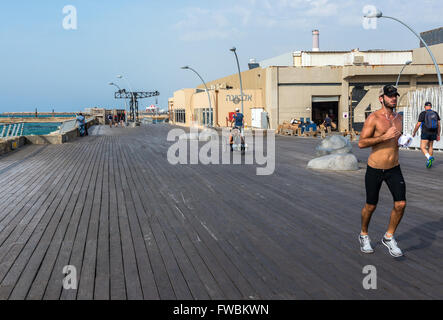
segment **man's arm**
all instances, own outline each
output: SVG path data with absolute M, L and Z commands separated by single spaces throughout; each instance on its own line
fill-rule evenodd
M 416 134 L 418 130 L 421 126 L 422 122 L 418 122 L 414 129 L 412 136 L 415 137 Z
M 373 137 L 376 127 L 376 119 L 374 114 L 371 114 L 365 122 L 364 126 L 361 133 L 359 142 L 358 146 L 362 149 L 374 146 L 385 141 L 398 137 L 401 133 L 393 126 L 389 128 L 385 134 L 378 137 Z
M 441 124 L 439 120 L 438 122 L 438 126 L 437 137 L 437 141 L 440 141 L 441 129 Z

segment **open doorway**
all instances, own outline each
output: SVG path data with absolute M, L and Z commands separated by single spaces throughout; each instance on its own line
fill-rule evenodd
M 338 114 L 339 100 L 339 97 L 312 97 L 312 121 L 318 125 L 322 124 L 327 114 L 331 119 L 334 123 L 339 127 L 339 122 L 338 124 L 339 118 Z

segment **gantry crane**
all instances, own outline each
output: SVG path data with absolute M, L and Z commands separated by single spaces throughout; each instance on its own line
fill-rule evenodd
M 115 99 L 130 99 L 130 108 L 129 121 L 134 122 L 139 122 L 139 118 L 138 99 L 150 98 L 153 97 L 158 96 L 161 94 L 157 91 L 149 92 L 128 92 L 124 89 L 120 90 L 115 93 Z

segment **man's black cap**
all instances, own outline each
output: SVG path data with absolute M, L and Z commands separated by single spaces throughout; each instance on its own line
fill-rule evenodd
M 429 106 L 432 107 L 432 103 L 431 102 L 427 102 L 426 101 L 425 106 Z
M 392 85 L 386 85 L 382 87 L 379 92 L 379 96 L 388 95 L 386 96 L 392 97 L 396 95 L 399 96 L 401 95 L 398 92 L 396 87 Z

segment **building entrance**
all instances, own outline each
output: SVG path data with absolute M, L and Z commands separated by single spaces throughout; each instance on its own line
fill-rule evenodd
M 337 126 L 338 129 L 339 123 L 338 124 L 339 118 L 338 113 L 339 101 L 339 97 L 313 97 L 312 104 L 312 121 L 318 125 L 322 124 L 327 114 Z

